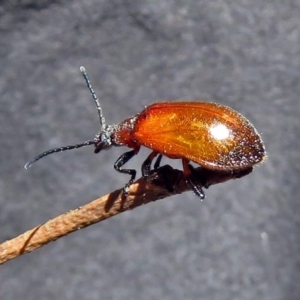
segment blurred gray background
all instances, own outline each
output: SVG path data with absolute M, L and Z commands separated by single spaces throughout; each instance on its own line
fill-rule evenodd
M 47 149 L 92 139 L 99 128 L 96 109 L 79 71 L 81 64 L 86 67 L 104 110 L 108 123 L 116 123 L 141 111 L 143 107 L 159 100 L 197 99 L 212 100 L 232 107 L 248 117 L 262 135 L 269 155 L 268 161 L 245 178 L 214 186 L 207 190 L 205 201 L 201 202 L 190 192 L 136 209 L 72 234 L 31 253 L 0 266 L 0 299 L 146 299 L 214 299 L 218 300 L 249 299 L 300 299 L 300 201 L 299 197 L 300 67 L 300 0 L 219 0 L 213 1 L 163 0 L 47 1 L 0 1 L 0 135 L 1 141 L 0 160 L 1 241 L 12 238 L 37 225 L 123 186 L 129 177 L 113 171 L 113 162 L 127 148 L 118 148 L 95 155 L 90 147 L 49 156 L 27 171 L 22 168 L 25 162 Z M 129 165 L 138 169 L 149 151 L 144 149 Z M 179 162 L 166 159 L 162 162 L 180 168 Z

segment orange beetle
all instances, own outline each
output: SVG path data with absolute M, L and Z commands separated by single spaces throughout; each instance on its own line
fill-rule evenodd
M 113 146 L 126 146 L 134 149 L 121 155 L 114 164 L 114 168 L 119 172 L 131 175 L 129 182 L 125 185 L 124 190 L 127 194 L 130 185 L 136 177 L 136 170 L 130 169 L 122 169 L 121 167 L 139 152 L 141 145 L 153 150 L 142 165 L 142 173 L 143 177 L 149 176 L 152 161 L 159 154 L 158 158 L 155 164 L 155 169 L 159 166 L 162 155 L 175 159 L 182 159 L 184 173 L 195 194 L 202 199 L 205 197 L 202 187 L 193 177 L 193 167 L 189 164 L 190 160 L 207 169 L 216 171 L 235 172 L 250 169 L 256 164 L 260 163 L 265 158 L 265 149 L 261 137 L 251 123 L 243 116 L 227 106 L 208 102 L 161 102 L 152 104 L 136 115 L 123 121 L 117 125 L 106 125 L 102 110 L 84 67 L 80 69 L 96 104 L 100 121 L 101 129 L 94 139 L 80 144 L 52 149 L 39 155 L 25 165 L 27 170 L 34 162 L 50 154 L 91 145 L 95 146 L 95 153 Z

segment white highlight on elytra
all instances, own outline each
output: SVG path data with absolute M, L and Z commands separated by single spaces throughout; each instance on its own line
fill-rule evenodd
M 230 137 L 230 129 L 223 124 L 217 123 L 218 124 L 213 124 L 209 129 L 210 134 L 212 135 L 214 139 L 218 140 L 222 140 L 227 139 Z

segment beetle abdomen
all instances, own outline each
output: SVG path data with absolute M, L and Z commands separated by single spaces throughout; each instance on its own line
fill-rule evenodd
M 132 134 L 132 138 L 138 143 L 165 155 L 171 158 L 185 158 L 197 163 L 204 167 L 212 168 L 222 170 L 231 170 L 239 168 L 246 168 L 262 161 L 265 154 L 263 143 L 258 133 L 253 126 L 247 119 L 237 112 L 228 107 L 214 103 L 204 102 L 164 102 L 151 105 L 141 112 L 138 116 Z

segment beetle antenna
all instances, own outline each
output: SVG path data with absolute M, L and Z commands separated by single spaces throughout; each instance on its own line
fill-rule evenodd
M 79 148 L 95 144 L 95 141 L 93 140 L 91 141 L 87 141 L 81 144 L 72 145 L 68 146 L 61 147 L 59 148 L 55 148 L 44 152 L 25 164 L 24 168 L 26 169 L 30 168 L 33 164 L 34 163 L 44 157 L 51 154 L 68 150 L 76 149 Z
M 101 130 L 105 129 L 106 125 L 105 117 L 103 115 L 102 109 L 99 102 L 98 98 L 92 86 L 88 75 L 85 68 L 82 66 L 81 65 L 80 70 L 84 78 L 88 88 L 95 102 L 97 109 L 100 123 L 101 127 Z

